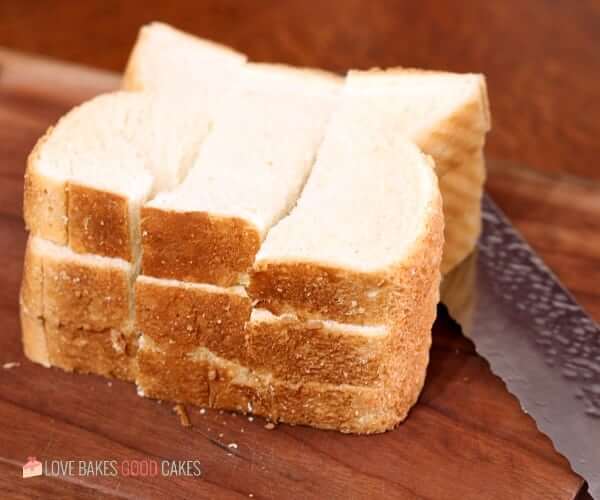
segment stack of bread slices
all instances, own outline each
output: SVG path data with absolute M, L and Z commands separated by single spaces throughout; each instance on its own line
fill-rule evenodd
M 25 180 L 24 213 L 29 235 L 21 294 L 21 315 L 25 353 L 31 360 L 48 366 L 133 380 L 143 396 L 258 414 L 270 419 L 359 433 L 381 432 L 400 423 L 415 402 L 424 382 L 441 277 L 472 251 L 479 232 L 481 191 L 484 179 L 483 145 L 490 123 L 483 76 L 398 69 L 349 72 L 345 79 L 321 71 L 247 62 L 241 54 L 157 23 L 143 28 L 131 56 L 121 91 L 96 97 L 71 111 L 39 141 L 29 158 Z

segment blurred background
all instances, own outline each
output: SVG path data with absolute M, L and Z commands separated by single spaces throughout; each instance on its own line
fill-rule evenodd
M 495 156 L 522 162 L 541 168 L 593 176 L 600 181 L 600 167 L 591 174 L 588 167 L 600 156 L 600 143 L 597 139 L 600 102 L 600 3 L 596 0 L 418 0 L 120 0 L 0 0 L 0 46 L 12 48 L 122 72 L 139 27 L 153 20 L 163 21 L 185 30 L 229 45 L 248 54 L 250 59 L 314 66 L 342 72 L 350 68 L 386 67 L 399 65 L 458 71 L 484 72 L 488 78 L 494 123 L 488 151 Z
M 320 67 L 342 73 L 351 68 L 408 66 L 464 72 L 482 72 L 487 76 L 493 119 L 493 131 L 488 137 L 488 191 L 597 320 L 600 316 L 600 167 L 600 46 L 600 2 L 596 0 L 500 0 L 416 0 L 144 0 L 0 0 L 0 46 L 118 72 L 122 71 L 140 26 L 157 19 L 187 31 L 232 46 L 257 61 L 269 61 Z

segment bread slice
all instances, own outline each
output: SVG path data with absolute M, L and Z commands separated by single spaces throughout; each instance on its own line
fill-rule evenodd
M 355 120 L 368 117 L 376 111 L 381 117 L 379 125 L 381 131 L 394 130 L 416 143 L 424 153 L 434 158 L 436 172 L 439 176 L 470 162 L 472 157 L 480 152 L 484 146 L 486 133 L 490 130 L 491 123 L 485 78 L 480 74 L 464 74 L 397 68 L 385 70 L 350 71 L 347 76 L 346 87 L 355 95 L 352 113 Z
M 141 204 L 159 191 L 171 189 L 179 183 L 195 157 L 199 146 L 209 130 L 211 116 L 201 99 L 176 99 L 166 96 L 126 92 L 117 92 L 97 97 L 72 110 L 38 142 L 29 158 L 25 179 L 24 212 L 27 227 L 33 234 L 62 245 L 67 245 L 77 252 L 90 253 L 132 261 L 136 258 L 139 227 L 139 211 Z
M 318 347 L 318 341 L 298 352 L 300 360 L 276 355 L 263 369 L 253 369 L 217 355 L 205 347 L 198 347 L 185 353 L 164 344 L 160 346 L 143 334 L 137 355 L 138 369 L 137 378 L 138 392 L 144 396 L 261 415 L 273 420 L 356 433 L 377 433 L 392 428 L 404 419 L 416 401 L 423 386 L 431 341 L 430 329 L 435 316 L 439 296 L 437 280 L 420 308 L 414 332 L 395 332 L 384 337 L 388 355 L 380 360 L 379 370 L 373 367 L 354 372 L 356 363 L 365 358 L 365 351 L 359 359 L 331 356 L 312 357 Z M 381 329 L 374 327 L 358 327 L 324 322 L 323 328 L 334 334 L 333 339 L 323 344 L 330 353 L 350 352 L 357 338 L 348 341 L 345 336 L 362 336 L 371 329 L 355 348 L 360 350 L 370 343 L 372 347 L 382 342 Z M 253 320 L 257 322 L 287 321 L 285 318 L 271 319 L 260 311 Z M 350 373 L 349 381 L 361 382 L 361 376 L 367 375 L 362 385 L 340 381 L 344 368 Z M 378 383 L 367 383 L 370 371 L 377 374 Z M 303 338 L 301 333 L 294 345 L 299 347 Z M 339 363 L 347 361 L 354 364 L 343 366 Z M 333 374 L 336 369 L 340 372 L 337 377 Z M 336 341 L 340 341 L 340 347 L 336 349 Z M 376 350 L 381 354 L 381 343 Z M 288 330 L 287 335 L 296 335 Z M 283 363 L 277 367 L 277 360 Z M 269 371 L 274 366 L 277 371 Z
M 133 380 L 135 376 L 135 355 L 137 348 L 131 297 L 134 273 L 134 266 L 122 260 L 87 254 L 78 254 L 66 248 L 31 235 L 27 245 L 20 298 L 24 348 L 30 359 L 45 365 L 59 366 L 64 369 L 108 375 Z
M 231 93 L 228 104 L 217 116 L 213 130 L 204 144 L 193 167 L 185 181 L 175 189 L 161 194 L 142 209 L 142 230 L 143 240 L 142 273 L 151 276 L 227 286 L 242 282 L 268 229 L 289 211 L 294 204 L 310 171 L 339 87 L 338 79 L 319 72 L 272 65 L 248 64 L 241 73 L 239 83 Z
M 472 158 L 481 155 L 486 133 L 491 125 L 485 78 L 481 75 L 452 73 L 399 68 L 389 70 L 351 71 L 346 82 L 362 94 L 361 104 L 356 107 L 357 116 L 376 108 L 387 113 L 388 120 L 383 127 L 391 127 L 416 142 L 423 151 L 434 158 L 437 172 L 441 179 L 449 171 L 457 169 L 461 171 L 439 186 L 444 198 L 446 186 L 462 176 L 474 178 L 481 172 L 477 165 L 471 173 L 467 170 L 475 163 Z M 191 36 L 164 25 L 155 23 L 142 28 L 130 60 L 124 81 L 124 88 L 139 89 L 166 89 L 186 86 L 191 82 L 201 87 L 205 74 L 206 57 L 215 56 L 215 44 Z M 446 220 L 446 243 L 442 271 L 448 272 L 473 250 L 478 235 L 477 220 L 478 208 L 472 203 L 457 201 L 451 191 L 444 205 L 453 207 Z M 236 60 L 235 54 L 229 54 L 217 68 L 226 72 Z M 481 186 L 472 185 L 468 198 L 481 197 Z M 184 64 L 176 64 L 170 54 L 177 54 Z M 179 272 L 180 279 L 185 279 L 186 272 Z M 227 48 L 219 46 L 220 51 L 228 52 Z
M 136 302 L 136 327 L 147 339 L 161 348 L 169 348 L 171 352 L 183 354 L 199 347 L 206 347 L 218 355 L 242 363 L 247 360 L 247 350 L 245 336 L 245 325 L 250 317 L 252 304 L 243 287 L 222 288 L 212 285 L 191 283 L 140 276 L 135 284 Z
M 399 377 L 407 366 L 411 366 L 418 350 L 415 346 L 430 343 L 431 325 L 435 317 L 435 309 L 439 295 L 436 280 L 422 302 L 393 328 L 381 325 L 362 326 L 326 320 L 303 320 L 289 314 L 276 316 L 263 309 L 253 309 L 246 331 L 249 352 L 247 366 L 259 372 L 268 372 L 282 381 L 298 383 L 307 381 L 377 387 L 386 386 Z
M 252 309 L 252 303 L 243 287 L 222 288 L 211 285 L 190 283 L 140 276 L 136 283 L 136 326 L 147 341 L 173 355 L 183 355 L 199 348 L 205 348 L 216 355 L 254 370 L 271 372 L 282 380 L 296 382 L 312 380 L 357 385 L 382 384 L 385 363 L 392 354 L 390 347 L 391 329 L 381 326 L 360 326 L 329 321 L 303 321 L 290 315 L 278 317 L 262 309 Z M 402 326 L 404 335 L 409 336 L 421 334 L 410 321 L 419 315 L 413 313 Z
M 278 315 L 292 313 L 304 319 L 325 319 L 361 325 L 372 324 L 394 326 L 420 305 L 438 277 L 443 243 L 443 222 L 441 198 L 431 163 L 414 145 L 403 138 L 392 128 L 383 128 L 388 116 L 374 107 L 372 114 L 356 115 L 356 95 L 353 86 L 345 85 L 340 104 L 329 126 L 312 173 L 296 206 L 289 215 L 272 228 L 257 255 L 251 276 L 249 294 L 262 307 Z
M 129 58 L 122 83 L 122 88 L 126 90 L 139 91 L 179 92 L 184 89 L 208 103 L 221 103 L 226 93 L 224 89 L 237 78 L 237 74 L 246 61 L 246 56 L 222 45 L 187 34 L 165 24 L 155 22 L 141 28 L 137 40 Z
M 138 357 L 140 372 L 138 379 L 138 394 L 162 400 L 169 400 L 265 416 L 270 420 L 309 425 L 320 428 L 367 434 L 386 430 L 397 424 L 405 415 L 400 417 L 393 411 L 385 412 L 383 401 L 392 396 L 383 389 L 316 383 L 312 382 L 293 384 L 283 382 L 272 377 L 259 375 L 238 364 L 219 358 L 204 350 L 198 350 L 188 356 L 172 355 L 143 346 L 140 350 Z

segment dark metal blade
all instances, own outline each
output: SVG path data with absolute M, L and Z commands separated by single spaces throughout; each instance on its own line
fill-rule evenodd
M 523 410 L 534 417 L 540 429 L 551 438 L 557 450 L 569 459 L 573 469 L 587 480 L 591 495 L 600 500 L 600 328 L 584 311 L 519 234 L 487 194 L 483 201 L 483 229 L 477 251 L 443 280 L 442 298 L 450 313 L 461 325 L 465 334 L 472 339 L 478 352 L 488 360 L 493 371 L 504 380 L 509 391 L 518 397 Z

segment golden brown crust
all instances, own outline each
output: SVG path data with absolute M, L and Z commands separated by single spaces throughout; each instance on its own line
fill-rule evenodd
M 186 352 L 177 345 L 164 342 L 160 345 L 145 342 L 138 352 L 138 371 L 137 382 L 145 396 L 212 407 L 252 413 L 274 420 L 340 430 L 344 432 L 369 433 L 387 430 L 403 420 L 420 393 L 425 377 L 431 341 L 431 326 L 434 321 L 439 294 L 439 272 L 425 300 L 412 317 L 407 319 L 408 328 L 383 337 L 377 372 L 379 383 L 374 383 L 368 375 L 363 381 L 353 373 L 351 381 L 355 386 L 326 375 L 331 372 L 326 368 L 321 373 L 321 379 L 303 371 L 304 365 L 291 358 L 277 357 L 277 347 L 273 348 L 275 355 L 269 359 L 269 365 L 245 366 L 215 355 L 210 349 L 200 348 Z M 287 334 L 275 328 L 264 332 L 276 347 L 275 336 Z M 345 368 L 332 357 L 325 356 L 333 369 L 340 371 Z M 323 344 L 329 354 L 338 339 L 330 337 L 328 345 Z M 312 359 L 313 367 L 321 364 L 318 359 Z M 319 346 L 314 343 L 311 347 L 316 352 Z M 251 355 L 248 362 L 252 364 L 256 361 Z M 345 366 L 351 372 L 356 366 Z M 297 339 L 299 346 L 305 337 Z M 307 353 L 307 360 L 311 359 L 312 353 Z
M 464 164 L 443 176 L 438 180 L 443 199 L 444 207 L 445 227 L 444 236 L 445 240 L 444 251 L 441 268 L 443 274 L 450 272 L 453 268 L 465 259 L 474 249 L 481 230 L 481 200 L 485 178 L 485 164 L 482 152 L 480 151 Z
M 142 312 L 138 329 L 154 340 L 163 353 L 146 349 L 135 352 L 135 338 L 130 332 L 113 328 L 100 329 L 102 322 L 96 321 L 84 328 L 71 321 L 72 314 L 67 314 L 68 322 L 44 321 L 49 363 L 66 369 L 118 377 L 130 380 L 135 377 L 143 391 L 149 396 L 222 408 L 253 412 L 271 419 L 361 433 L 380 432 L 392 427 L 404 418 L 417 396 L 424 379 L 433 313 L 430 304 L 437 302 L 437 280 L 434 284 L 434 293 L 426 294 L 430 299 L 417 308 L 417 330 L 394 335 L 398 342 L 387 345 L 388 358 L 382 358 L 384 384 L 368 386 L 323 383 L 307 378 L 296 384 L 268 374 L 263 370 L 254 371 L 211 354 L 204 359 L 192 358 L 185 350 L 189 346 L 193 352 L 201 343 L 220 349 L 230 361 L 245 339 L 238 334 L 243 330 L 243 320 L 250 312 L 248 299 L 234 294 L 202 294 L 219 297 L 216 302 L 206 302 L 197 312 L 198 296 L 192 292 L 207 288 L 198 286 L 162 286 L 162 280 L 142 279 L 144 286 L 138 292 Z M 44 281 L 52 281 L 56 273 L 69 283 L 77 276 L 82 280 L 75 286 L 81 291 L 91 287 L 98 288 L 78 263 L 70 268 L 66 264 L 44 256 L 42 263 Z M 227 329 L 227 322 L 223 323 L 223 310 L 230 309 L 234 325 L 232 342 L 224 341 L 222 335 L 206 336 L 206 325 Z M 60 312 L 61 306 L 69 311 L 80 310 L 76 316 L 91 317 L 98 306 L 90 302 L 87 310 L 72 304 L 72 296 L 49 310 Z M 179 343 L 186 323 L 194 314 L 195 335 L 205 335 L 206 342 L 192 335 L 190 343 Z M 231 297 L 245 313 L 241 314 L 231 307 Z M 287 369 L 292 374 L 302 367 L 291 363 Z M 50 291 L 51 295 L 60 294 L 59 287 Z M 165 323 L 174 329 L 165 331 Z M 207 310 L 215 317 L 207 318 Z M 172 317 L 163 316 L 169 310 Z M 37 269 L 32 263 L 28 268 Z
M 23 210 L 26 227 L 32 234 L 61 245 L 67 245 L 75 251 L 81 253 L 91 253 L 109 257 L 115 257 L 130 261 L 133 260 L 129 211 L 129 200 L 123 196 L 74 183 L 61 176 L 54 178 L 42 174 L 37 166 L 40 150 L 54 129 L 50 127 L 46 133 L 37 143 L 29 157 L 24 182 L 24 197 Z
M 141 349 L 138 354 L 139 370 L 137 382 L 143 395 L 154 398 L 171 400 L 219 409 L 225 409 L 263 416 L 275 421 L 309 425 L 326 429 L 336 429 L 345 432 L 367 433 L 382 432 L 395 426 L 399 420 L 394 410 L 388 412 L 381 408 L 382 390 L 365 387 L 313 383 L 293 384 L 280 381 L 268 376 L 259 376 L 239 365 L 222 360 L 195 359 L 177 354 Z
M 41 364 L 47 367 L 54 366 L 61 368 L 67 371 L 76 371 L 82 373 L 91 373 L 109 377 L 114 377 L 129 381 L 134 381 L 137 366 L 136 361 L 136 355 L 137 347 L 130 331 L 125 332 L 112 329 L 98 331 L 75 327 L 71 325 L 61 325 L 29 314 L 21 307 L 21 318 L 22 336 L 25 354 L 30 360 Z
M 208 283 L 226 287 L 239 284 L 239 275 L 248 271 L 260 246 L 261 238 L 256 228 L 251 224 L 237 217 L 223 217 L 209 214 L 205 212 L 179 212 L 151 207 L 143 207 L 141 225 L 142 231 L 142 273 L 150 276 L 202 283 Z
M 181 353 L 173 353 L 169 354 L 149 349 L 139 348 L 137 356 L 137 363 L 138 369 L 136 379 L 139 394 L 156 399 L 193 404 L 206 407 L 209 403 L 210 391 L 208 377 L 208 363 L 192 361 Z
M 101 331 L 113 328 L 121 330 L 126 329 L 130 322 L 129 297 L 129 272 L 124 268 L 105 266 L 95 266 L 88 263 L 59 258 L 44 254 L 43 259 L 43 300 L 44 308 L 43 317 L 47 320 L 55 320 L 60 323 L 97 331 Z
M 249 298 L 218 287 L 194 286 L 167 280 L 140 277 L 136 282 L 135 288 L 136 296 L 136 321 L 138 330 L 162 348 L 168 347 L 174 352 L 185 353 L 199 347 L 206 347 L 217 355 L 244 363 L 247 353 L 244 326 L 251 314 L 251 303 Z
M 257 261 L 252 269 L 249 293 L 259 306 L 277 314 L 294 313 L 303 318 L 314 319 L 328 319 L 351 324 L 381 324 L 394 327 L 423 301 L 437 276 L 442 256 L 444 222 L 442 212 L 441 196 L 439 194 L 432 200 L 424 230 L 414 243 L 412 252 L 396 266 L 379 272 L 359 272 L 307 262 L 282 262 L 265 260 Z
M 129 261 L 133 260 L 130 222 L 129 217 L 129 200 L 121 195 L 70 182 L 68 182 L 68 225 L 69 246 L 75 251 L 81 253 L 88 253 L 111 257 L 119 258 Z
M 66 245 L 68 237 L 68 229 L 66 186 L 64 180 L 47 177 L 37 170 L 36 164 L 40 150 L 54 129 L 50 127 L 43 137 L 39 139 L 28 158 L 24 182 L 23 212 L 26 226 L 31 233 L 42 237 L 56 243 Z
M 354 325 L 339 325 L 340 329 L 336 330 L 317 320 L 303 321 L 278 317 L 276 321 L 264 322 L 252 321 L 247 325 L 246 334 L 248 341 L 249 355 L 247 364 L 248 368 L 267 373 L 284 382 L 313 382 L 378 387 L 388 384 L 388 380 L 398 380 L 398 374 L 407 366 L 411 366 L 419 347 L 413 349 L 414 345 L 429 344 L 430 334 L 439 296 L 438 287 L 439 279 L 436 279 L 425 298 L 387 334 L 371 336 L 349 332 Z M 413 372 L 424 371 L 424 366 L 417 366 L 408 371 Z
M 425 379 L 427 366 L 429 362 L 429 353 L 432 339 L 431 334 L 432 326 L 437 314 L 437 305 L 439 301 L 440 272 L 437 277 L 432 286 L 425 301 L 421 305 L 419 312 L 411 325 L 412 331 L 406 330 L 406 335 L 402 333 L 391 337 L 389 349 L 391 353 L 385 366 L 385 387 L 384 396 L 387 400 L 383 403 L 385 407 L 393 407 L 398 418 L 404 418 L 408 411 L 416 402 L 422 389 Z
M 383 364 L 388 355 L 388 335 L 376 335 L 372 336 L 333 330 L 318 321 L 287 320 L 281 317 L 273 321 L 252 321 L 247 326 L 248 356 L 247 367 L 271 373 L 277 378 L 287 382 L 296 382 L 311 381 L 335 384 L 374 385 L 382 384 Z
M 21 306 L 20 311 L 20 319 L 22 334 L 22 340 L 24 352 L 27 358 L 46 367 L 51 367 L 50 363 L 43 320 L 35 316 L 28 314 Z
M 49 358 L 51 364 L 66 370 L 84 373 L 91 373 L 131 381 L 135 380 L 137 347 L 131 331 L 126 331 L 114 329 L 94 330 L 66 325 L 56 324 L 46 320 L 44 324 Z
M 47 363 L 67 369 L 118 377 L 133 380 L 137 345 L 130 313 L 130 268 L 126 265 L 109 265 L 104 261 L 97 264 L 93 259 L 81 257 L 74 253 L 63 250 L 56 252 L 52 250 L 52 244 L 30 236 L 27 246 L 21 291 L 21 314 L 25 352 L 33 361 Z

